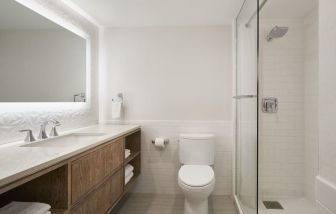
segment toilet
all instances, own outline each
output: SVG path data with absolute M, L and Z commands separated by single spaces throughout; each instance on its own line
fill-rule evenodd
M 215 175 L 212 167 L 214 163 L 214 134 L 180 134 L 179 141 L 179 160 L 181 164 L 178 174 L 178 183 L 185 196 L 184 213 L 187 214 L 208 214 L 208 198 L 213 191 L 215 186 Z

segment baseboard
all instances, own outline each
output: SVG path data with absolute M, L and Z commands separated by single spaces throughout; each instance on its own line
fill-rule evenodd
M 323 178 L 317 175 L 316 180 L 316 197 L 319 214 L 336 214 L 336 205 L 335 201 L 336 197 L 336 185 Z

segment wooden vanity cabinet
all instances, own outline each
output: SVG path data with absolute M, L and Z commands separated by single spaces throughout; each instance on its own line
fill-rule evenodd
M 103 181 L 106 177 L 110 176 L 118 170 L 120 170 L 123 164 L 124 146 L 124 140 L 125 139 L 121 138 L 111 142 L 107 145 L 92 152 L 91 152 L 84 156 L 79 158 L 71 163 L 71 199 L 73 204 L 87 193 L 94 188 Z
M 89 214 L 93 213 L 98 214 L 103 214 L 107 213 L 118 199 L 122 196 L 123 192 L 123 177 L 122 170 L 120 170 L 109 178 L 93 192 L 81 203 L 73 208 L 71 211 L 72 214 Z
M 5 187 L 0 187 L 0 207 L 12 201 L 38 201 L 50 204 L 52 208 L 52 213 L 73 214 L 106 214 L 113 208 L 134 183 L 140 173 L 141 159 L 141 152 L 140 129 L 125 135 L 86 151 L 31 175 L 18 180 Z M 124 183 L 124 167 L 128 164 L 134 165 L 134 176 L 130 182 L 126 185 Z M 130 149 L 132 155 L 125 160 L 125 148 Z

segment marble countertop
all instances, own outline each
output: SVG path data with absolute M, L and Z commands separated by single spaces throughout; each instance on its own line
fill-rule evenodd
M 29 143 L 20 142 L 12 143 L 6 146 L 0 148 L 0 188 L 22 178 L 35 173 L 72 157 L 106 142 L 117 138 L 140 128 L 138 125 L 100 125 L 79 129 L 78 129 L 61 134 L 58 140 L 67 135 L 76 134 L 86 134 L 84 133 L 96 134 L 102 133 L 105 135 L 99 135 L 93 136 L 82 142 L 76 142 L 75 140 L 66 146 L 43 146 L 47 141 Z

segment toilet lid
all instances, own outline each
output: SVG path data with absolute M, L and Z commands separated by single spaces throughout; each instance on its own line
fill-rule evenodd
M 206 186 L 207 185 L 213 181 L 214 177 L 214 173 L 213 169 L 209 166 L 205 165 L 185 165 L 180 168 L 178 175 L 179 173 L 179 179 L 185 184 L 189 186 L 196 187 Z

